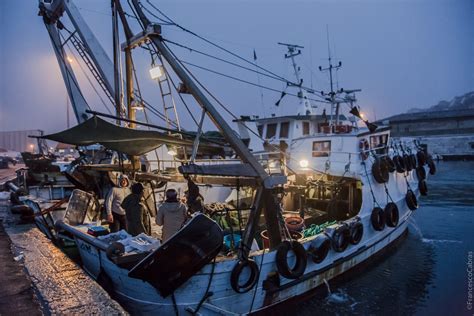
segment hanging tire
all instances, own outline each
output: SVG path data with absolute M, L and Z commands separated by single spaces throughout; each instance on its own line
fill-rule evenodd
M 386 164 L 382 159 L 378 158 L 377 157 L 372 165 L 372 174 L 375 180 L 379 183 L 384 183 L 388 182 L 389 178 L 389 172 L 388 168 Z
M 426 156 L 424 152 L 420 150 L 419 150 L 416 155 L 417 156 L 418 166 L 422 166 L 421 167 L 425 165 L 426 163 Z
M 404 173 L 406 170 L 405 163 L 402 157 L 398 155 L 397 155 L 393 157 L 393 162 L 394 162 L 396 167 L 396 171 L 399 173 Z
M 260 272 L 258 266 L 254 260 L 248 259 L 247 260 L 239 261 L 234 267 L 231 273 L 231 286 L 235 292 L 240 293 L 245 293 L 251 290 L 256 284 L 258 280 Z M 250 269 L 250 274 L 248 279 L 242 284 L 239 283 L 239 279 L 242 272 L 245 268 Z
M 371 221 L 373 228 L 377 231 L 381 231 L 384 229 L 385 225 L 385 216 L 384 211 L 382 208 L 378 207 L 374 207 L 371 214 Z
M 417 159 L 415 155 L 414 154 L 410 154 L 409 157 L 412 167 L 412 169 L 416 169 L 417 165 Z
M 412 161 L 409 155 L 405 154 L 404 156 L 403 154 L 403 159 L 405 166 L 406 171 L 411 171 L 413 169 L 412 162 Z
M 424 167 L 422 166 L 418 166 L 416 169 L 416 174 L 419 181 L 427 179 L 426 178 L 426 171 Z
M 343 224 L 333 228 L 326 228 L 325 233 L 330 237 L 331 241 L 332 248 L 337 252 L 342 252 L 346 249 L 350 242 L 350 230 L 348 225 L 347 224 Z
M 433 159 L 431 158 L 430 158 L 427 163 L 429 168 L 429 172 L 431 175 L 435 175 L 436 173 L 436 165 Z
M 398 225 L 399 219 L 399 212 L 398 208 L 396 204 L 392 202 L 389 202 L 385 207 L 384 209 L 386 225 L 389 227 L 395 227 Z
M 350 226 L 350 243 L 354 245 L 355 245 L 359 244 L 362 239 L 364 230 L 363 228 L 363 224 L 359 221 L 354 221 Z
M 388 170 L 390 173 L 394 173 L 392 172 L 396 171 L 396 166 L 393 160 L 389 156 L 385 156 L 384 159 L 385 162 Z
M 418 204 L 416 196 L 412 190 L 408 190 L 406 194 L 405 200 L 409 209 L 413 211 L 417 209 L 418 208 Z
M 316 237 L 311 243 L 309 247 L 307 252 L 308 256 L 312 259 L 313 262 L 317 264 L 323 262 L 327 255 L 331 247 L 331 243 L 330 239 L 327 235 L 323 234 L 321 234 Z
M 428 192 L 427 184 L 425 180 L 420 180 L 418 184 L 418 187 L 421 195 L 426 196 Z
M 288 279 L 294 279 L 298 278 L 303 275 L 307 265 L 306 254 L 305 248 L 297 241 L 290 241 L 286 240 L 281 243 L 277 248 L 276 259 L 276 263 L 278 272 L 284 277 Z M 295 255 L 296 261 L 295 265 L 291 268 L 288 263 L 288 259 L 287 256 L 290 251 L 293 251 Z

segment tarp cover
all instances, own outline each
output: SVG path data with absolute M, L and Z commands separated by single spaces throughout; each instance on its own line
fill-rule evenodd
M 46 135 L 39 137 L 63 143 L 81 146 L 85 146 L 95 144 L 100 144 L 107 148 L 130 155 L 142 155 L 164 144 L 183 146 L 192 146 L 193 141 L 189 139 L 181 139 L 162 133 L 154 131 L 146 131 L 127 128 L 114 125 L 96 116 L 94 116 L 84 122 L 71 128 L 58 133 Z

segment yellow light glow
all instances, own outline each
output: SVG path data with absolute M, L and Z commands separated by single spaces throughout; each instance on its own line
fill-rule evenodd
M 361 118 L 365 119 L 365 114 L 361 112 L 360 115 Z
M 67 59 L 67 60 L 69 63 L 73 63 L 73 59 L 72 58 L 68 56 Z
M 157 65 L 150 69 L 149 71 L 151 78 L 151 79 L 155 80 L 161 78 L 164 74 L 164 72 L 161 65 Z
M 300 160 L 299 163 L 300 167 L 305 168 L 306 168 L 310 165 L 309 164 L 308 160 L 304 159 Z

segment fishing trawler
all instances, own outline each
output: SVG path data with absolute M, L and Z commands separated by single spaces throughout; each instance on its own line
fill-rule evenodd
M 76 166 L 100 182 L 77 181 L 78 189 L 72 194 L 62 217 L 54 220 L 54 230 L 70 236 L 77 244 L 84 268 L 93 277 L 114 291 L 130 312 L 144 314 L 200 313 L 205 315 L 222 314 L 234 315 L 265 311 L 289 300 L 305 295 L 371 258 L 400 238 L 407 229 L 408 220 L 418 206 L 417 195 L 426 193 L 426 172 L 436 172 L 432 161 L 414 142 L 404 143 L 390 139 L 389 129 L 366 122 L 367 128 L 358 126 L 359 110 L 353 103 L 356 99 L 347 90 L 351 119 L 342 114 L 338 104 L 344 103 L 332 87 L 328 97 L 332 115 L 317 115 L 301 83 L 297 82 L 299 106 L 295 114 L 254 120 L 265 147 L 264 152 L 251 152 L 243 135 L 237 135 L 218 111 L 201 84 L 169 47 L 159 25 L 151 22 L 144 11 L 151 9 L 137 0 L 132 0 L 130 8 L 142 26 L 140 33 L 132 33 L 120 1 L 113 1 L 114 41 L 114 64 L 107 60 L 106 55 L 71 0 L 40 1 L 40 13 L 50 34 L 66 85 L 75 107 L 79 124 L 71 129 L 43 137 L 83 146 L 99 143 L 110 152 L 105 163 L 83 163 Z M 156 190 L 171 185 L 181 186 L 220 187 L 227 195 L 203 196 L 206 204 L 202 213 L 197 213 L 170 239 L 161 244 L 156 236 L 133 237 L 123 233 L 107 234 L 107 224 L 100 221 L 100 201 L 118 174 L 129 174 L 134 181 L 147 183 L 155 198 Z M 189 94 L 196 100 L 201 112 L 197 133 L 190 135 L 181 129 L 176 119 L 165 128 L 156 126 L 165 132 L 137 130 L 134 108 L 144 101 L 134 88 L 132 50 L 143 46 L 152 52 L 153 60 L 160 63 L 159 86 L 169 85 L 171 69 L 181 82 L 176 92 Z M 115 106 L 117 115 L 108 118 L 129 123 L 128 127 L 117 126 L 97 117 L 103 114 L 88 110 L 62 48 L 69 40 L 88 57 L 100 84 Z M 165 168 L 149 172 L 137 157 L 162 146 L 181 151 L 179 166 Z M 204 116 L 209 116 L 221 133 L 226 144 L 217 144 L 202 135 Z M 127 110 L 122 109 L 120 97 L 120 48 L 125 50 Z M 62 41 L 59 31 L 66 29 L 61 19 L 65 11 L 77 29 Z M 118 25 L 119 18 L 126 35 L 126 42 L 120 47 Z M 298 46 L 286 44 L 293 62 Z M 218 153 L 224 146 L 231 150 L 232 154 Z M 239 119 L 239 127 L 245 129 L 246 119 Z M 34 205 L 34 198 L 24 201 Z M 162 92 L 163 99 L 172 93 Z M 215 162 L 214 156 L 225 158 Z M 36 210 L 44 215 L 45 209 Z

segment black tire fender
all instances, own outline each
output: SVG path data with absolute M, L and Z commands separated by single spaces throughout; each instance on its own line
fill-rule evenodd
M 416 196 L 412 190 L 408 190 L 406 194 L 405 200 L 409 209 L 413 211 L 417 209 L 418 208 L 418 204 Z
M 387 156 L 385 156 L 384 159 L 389 172 L 392 173 L 395 171 L 396 171 L 396 166 L 394 162 L 391 157 Z
M 394 161 L 396 167 L 396 171 L 399 173 L 403 173 L 407 170 L 406 169 L 405 163 L 402 157 L 398 155 L 397 155 L 393 157 L 393 161 Z
M 396 204 L 392 202 L 389 202 L 385 207 L 384 209 L 386 225 L 389 227 L 393 227 L 392 228 L 397 226 L 399 221 L 399 212 L 398 208 Z
M 412 162 L 412 161 L 409 155 L 405 154 L 403 155 L 403 159 L 406 171 L 411 171 L 413 169 Z
M 420 180 L 418 184 L 418 187 L 421 195 L 426 196 L 428 193 L 428 189 L 427 184 L 425 180 Z
M 420 150 L 419 150 L 416 155 L 417 157 L 418 162 L 418 166 L 422 166 L 421 167 L 425 165 L 426 163 L 426 156 L 424 152 Z
M 420 165 L 416 169 L 416 174 L 419 181 L 427 179 L 426 178 L 426 171 L 424 167 Z
M 323 262 L 327 255 L 331 247 L 331 242 L 330 238 L 326 235 L 322 234 L 317 236 L 316 237 L 311 243 L 309 247 L 307 252 L 309 257 L 311 257 L 312 261 L 317 264 Z
M 385 227 L 385 214 L 383 209 L 379 207 L 374 207 L 371 214 L 371 221 L 373 228 L 377 231 L 382 231 Z
M 277 248 L 276 259 L 276 263 L 278 272 L 284 277 L 288 279 L 296 279 L 304 274 L 306 268 L 307 262 L 306 253 L 305 249 L 302 244 L 297 241 L 289 241 L 285 240 Z M 287 255 L 290 250 L 294 252 L 296 259 L 296 263 L 292 269 L 288 264 Z
M 354 245 L 355 245 L 359 244 L 362 239 L 364 230 L 363 224 L 359 221 L 354 221 L 350 226 L 350 243 Z
M 256 262 L 250 259 L 245 260 L 240 260 L 234 267 L 231 273 L 231 285 L 234 291 L 238 293 L 245 293 L 251 290 L 256 284 L 259 278 L 260 272 Z M 242 272 L 245 268 L 250 268 L 250 273 L 249 278 L 242 285 L 239 283 L 239 279 Z
M 429 159 L 427 163 L 429 168 L 429 172 L 431 175 L 435 175 L 436 173 L 436 165 L 434 161 L 432 160 L 434 159 Z
M 388 182 L 389 178 L 389 171 L 385 161 L 377 157 L 372 165 L 372 174 L 375 180 L 379 183 L 384 183 Z

